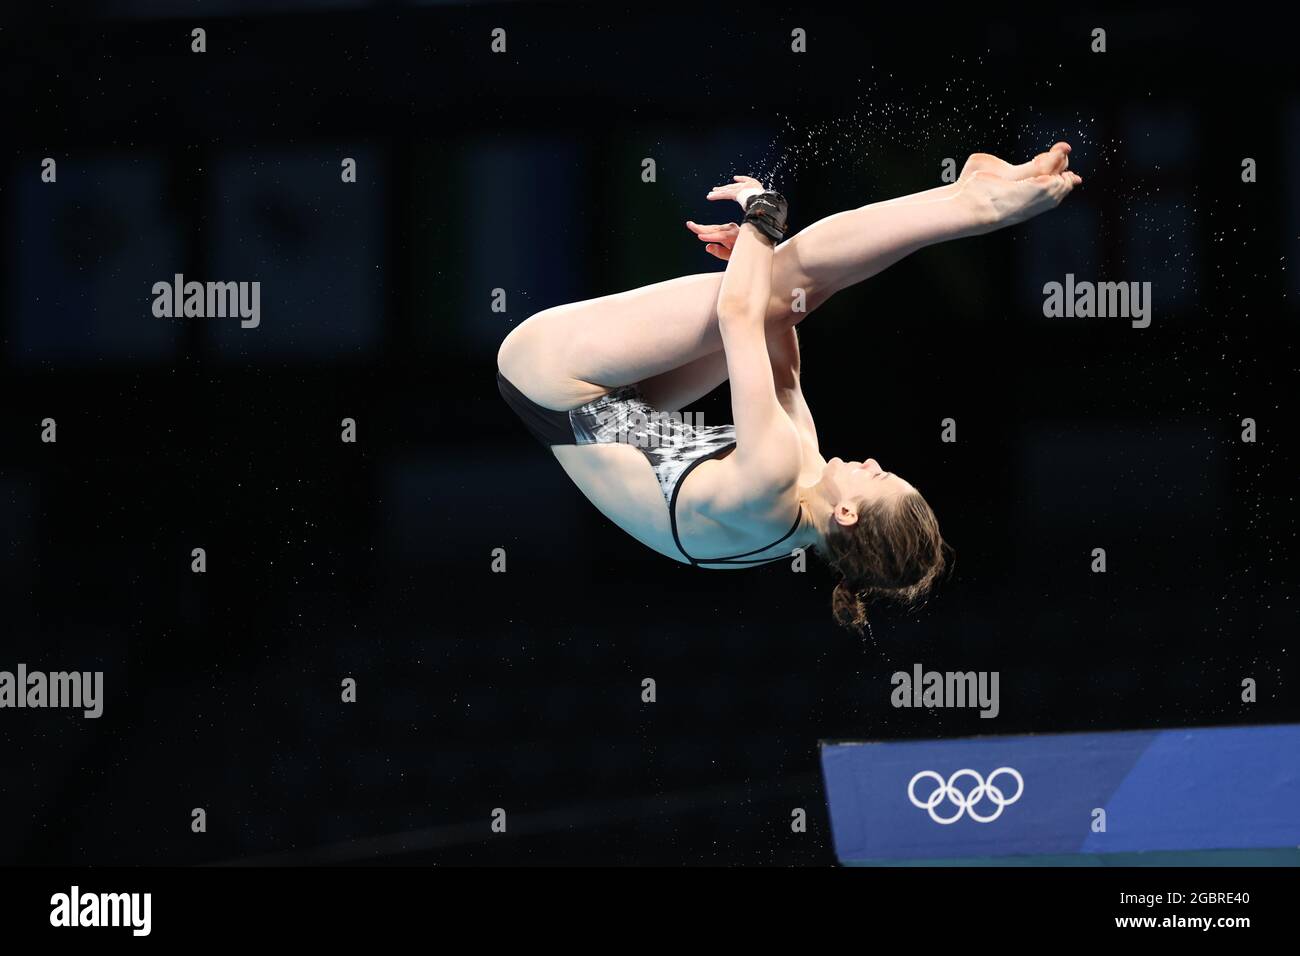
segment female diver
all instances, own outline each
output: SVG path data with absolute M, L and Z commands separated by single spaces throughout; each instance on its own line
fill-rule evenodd
M 726 266 L 725 271 L 686 276 L 537 312 L 509 333 L 498 352 L 498 385 L 503 397 L 595 506 L 630 535 L 661 554 L 696 567 L 720 569 L 752 566 L 787 557 L 796 549 L 815 548 L 840 576 L 831 602 L 838 622 L 861 631 L 868 601 L 884 596 L 908 604 L 926 594 L 944 567 L 946 546 L 931 507 L 912 484 L 875 462 L 822 458 L 812 414 L 801 392 L 797 324 L 840 290 L 866 279 L 924 246 L 1016 224 L 1057 206 L 1082 179 L 1068 169 L 1070 145 L 1060 143 L 1026 163 L 1014 166 L 986 153 L 970 156 L 956 183 L 831 215 L 786 239 L 786 200 L 748 176 L 709 191 L 708 200 L 736 200 L 744 211 L 742 224 L 687 225 Z M 697 426 L 674 414 L 729 379 L 734 426 Z

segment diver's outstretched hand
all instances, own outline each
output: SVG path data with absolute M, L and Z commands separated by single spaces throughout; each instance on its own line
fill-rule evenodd
M 705 198 L 712 201 L 732 199 L 738 202 L 743 208 L 749 194 L 763 191 L 763 187 L 760 181 L 752 177 L 743 175 L 735 175 L 732 183 L 714 187 L 710 191 Z

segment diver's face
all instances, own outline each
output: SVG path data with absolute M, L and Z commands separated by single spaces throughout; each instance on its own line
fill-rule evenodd
M 883 470 L 875 459 L 869 458 L 861 462 L 845 462 L 839 458 L 833 458 L 828 461 L 822 476 L 836 501 L 835 518 L 842 524 L 854 524 L 862 511 L 882 500 L 896 498 L 916 491 L 908 482 L 891 472 Z

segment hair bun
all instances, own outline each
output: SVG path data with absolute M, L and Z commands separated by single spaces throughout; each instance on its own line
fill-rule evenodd
M 865 595 L 849 586 L 848 581 L 841 580 L 835 587 L 832 597 L 832 610 L 837 622 L 842 626 L 861 633 L 867 625 L 867 606 Z

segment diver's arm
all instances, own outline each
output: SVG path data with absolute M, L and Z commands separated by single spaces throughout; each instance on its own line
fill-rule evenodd
M 751 223 L 741 225 L 720 289 L 717 310 L 727 364 L 737 445 L 732 457 L 744 487 L 735 489 L 740 498 L 763 497 L 786 490 L 797 481 L 801 460 L 799 435 L 779 401 L 767 339 L 766 314 L 771 294 L 773 241 Z

